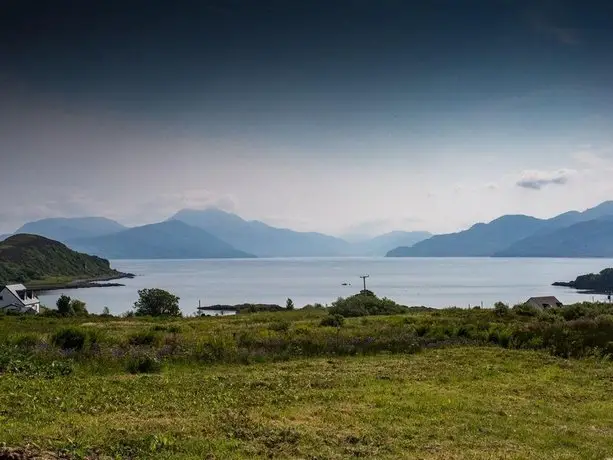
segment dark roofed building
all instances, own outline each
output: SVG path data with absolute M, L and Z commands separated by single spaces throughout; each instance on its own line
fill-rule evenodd
M 555 307 L 561 307 L 564 305 L 554 296 L 548 296 L 544 297 L 532 297 L 526 301 L 526 305 L 527 304 L 543 309 Z

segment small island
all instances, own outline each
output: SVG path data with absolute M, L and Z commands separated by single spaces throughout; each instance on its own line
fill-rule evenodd
M 574 281 L 566 282 L 554 282 L 552 286 L 560 286 L 573 288 L 578 290 L 582 293 L 591 294 L 597 294 L 608 295 L 613 292 L 613 268 L 607 268 L 596 274 L 592 273 L 578 276 Z
M 199 306 L 197 309 L 202 312 L 224 312 L 245 313 L 270 312 L 283 311 L 287 309 L 277 304 L 258 304 L 244 303 L 246 304 L 230 305 L 223 305 Z

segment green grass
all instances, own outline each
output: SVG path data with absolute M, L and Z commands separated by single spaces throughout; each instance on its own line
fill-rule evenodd
M 63 448 L 76 455 L 97 451 L 118 458 L 164 458 L 187 459 L 214 458 L 382 458 L 485 459 L 489 458 L 602 459 L 613 456 L 613 401 L 610 397 L 613 364 L 595 360 L 562 360 L 541 352 L 506 350 L 501 348 L 463 347 L 428 351 L 411 355 L 299 360 L 246 366 L 241 365 L 201 366 L 170 365 L 160 375 L 92 374 L 87 367 L 78 367 L 71 376 L 49 380 L 7 375 L 0 379 L 0 439 L 12 446 L 31 443 L 54 452 Z
M 186 458 L 347 458 L 486 459 L 490 458 L 601 459 L 613 457 L 613 399 L 609 396 L 613 377 L 613 325 L 612 306 L 605 304 L 581 304 L 539 314 L 526 308 L 410 310 L 403 314 L 343 318 L 340 327 L 326 327 L 327 310 L 316 309 L 194 318 L 107 317 L 92 315 L 81 317 L 0 316 L 0 444 L 52 452 L 68 451 L 70 458 Z

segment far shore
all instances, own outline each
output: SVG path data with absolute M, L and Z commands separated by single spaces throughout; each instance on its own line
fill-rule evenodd
M 27 284 L 26 288 L 42 293 L 49 291 L 71 289 L 75 289 L 101 287 L 115 287 L 126 286 L 121 283 L 113 283 L 107 282 L 122 279 L 133 279 L 136 275 L 129 273 L 118 272 L 117 274 L 108 276 L 85 279 L 81 279 L 61 282 L 52 282 L 46 283 L 44 282 Z

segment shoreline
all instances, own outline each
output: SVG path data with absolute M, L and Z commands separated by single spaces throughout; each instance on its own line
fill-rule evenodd
M 87 279 L 75 280 L 67 282 L 43 284 L 39 285 L 35 284 L 31 286 L 26 285 L 27 289 L 30 289 L 39 293 L 43 293 L 58 290 L 103 287 L 118 287 L 125 286 L 125 284 L 119 283 L 111 283 L 107 282 L 122 279 L 133 279 L 136 275 L 129 273 L 118 272 L 118 274 L 114 275 L 91 278 Z
M 575 281 L 569 282 L 556 282 L 552 283 L 552 286 L 557 287 L 565 287 L 569 288 L 574 289 L 577 294 L 592 295 L 602 295 L 606 296 L 611 294 L 613 291 L 609 289 L 589 289 L 577 287 Z

